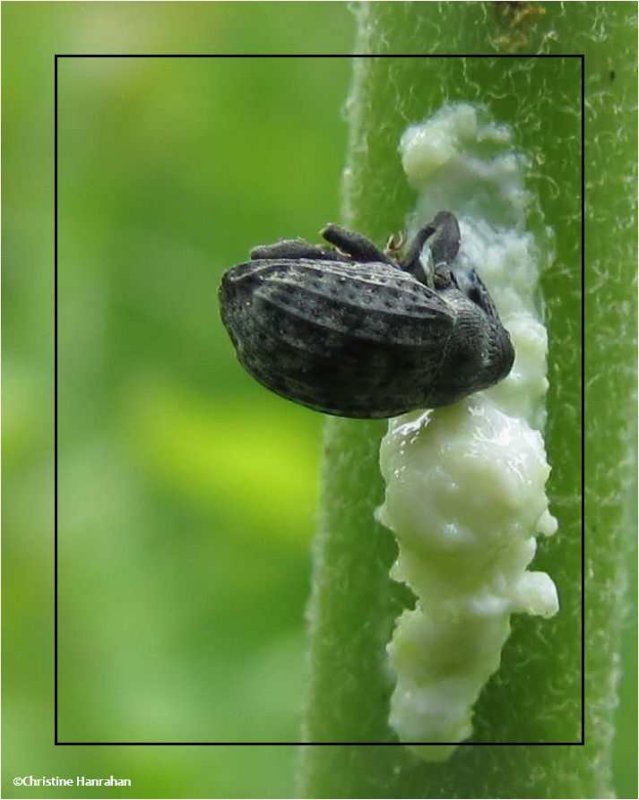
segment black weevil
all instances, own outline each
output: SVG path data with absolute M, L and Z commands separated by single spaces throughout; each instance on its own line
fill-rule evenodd
M 442 407 L 498 382 L 510 372 L 514 358 L 513 346 L 488 292 L 475 270 L 456 269 L 453 265 L 460 246 L 460 229 L 454 214 L 443 211 L 418 231 L 402 258 L 389 249 L 382 251 L 365 237 L 334 224 L 326 225 L 321 234 L 336 249 L 316 246 L 298 238 L 252 249 L 250 261 L 229 269 L 224 275 L 219 292 L 222 319 L 244 368 L 262 384 L 282 396 L 324 413 L 355 418 L 388 418 L 416 408 Z

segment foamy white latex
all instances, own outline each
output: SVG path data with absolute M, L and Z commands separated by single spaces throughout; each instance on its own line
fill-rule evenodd
M 548 574 L 526 570 L 535 555 L 536 535 L 553 535 L 558 525 L 549 512 L 545 487 L 550 471 L 541 434 L 545 415 L 547 337 L 538 306 L 538 273 L 551 258 L 551 231 L 538 226 L 534 236 L 525 226 L 536 201 L 523 187 L 528 160 L 514 149 L 510 128 L 493 123 L 484 109 L 464 103 L 446 105 L 424 123 L 409 128 L 401 138 L 400 151 L 407 178 L 420 194 L 412 223 L 416 229 L 440 210 L 454 211 L 460 222 L 462 242 L 457 264 L 476 267 L 488 287 L 517 353 L 511 374 L 498 385 L 444 409 L 417 411 L 391 420 L 380 451 L 381 470 L 386 483 L 385 502 L 377 512 L 379 520 L 396 534 L 400 551 L 391 576 L 409 585 L 416 596 L 416 608 L 401 614 L 387 651 L 397 681 L 391 702 L 390 723 L 402 741 L 458 743 L 472 735 L 472 708 L 488 679 L 499 667 L 502 648 L 510 633 L 510 614 L 518 612 L 550 617 L 559 610 L 556 588 Z M 413 748 L 426 760 L 445 760 L 455 748 L 455 744 Z

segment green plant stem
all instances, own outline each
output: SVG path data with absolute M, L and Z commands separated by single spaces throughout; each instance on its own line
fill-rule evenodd
M 581 509 L 580 62 L 578 58 L 534 58 L 517 54 L 584 53 L 586 105 L 586 462 L 586 661 L 585 746 L 463 746 L 444 764 L 422 764 L 402 746 L 364 745 L 306 746 L 300 764 L 300 792 L 309 797 L 596 797 L 612 795 L 612 756 L 620 635 L 625 609 L 626 564 L 631 545 L 627 521 L 633 474 L 631 416 L 634 370 L 632 283 L 635 271 L 634 186 L 629 174 L 637 145 L 632 105 L 635 77 L 634 3 L 376 3 L 359 7 L 359 53 L 508 53 L 512 58 L 358 58 L 349 110 L 351 131 L 345 187 L 345 221 L 382 243 L 390 232 L 402 229 L 415 201 L 402 173 L 396 145 L 405 126 L 422 120 L 448 100 L 485 103 L 495 119 L 513 126 L 516 144 L 532 157 L 528 187 L 538 194 L 544 217 L 556 232 L 556 261 L 542 278 L 550 342 L 547 447 L 553 472 L 549 486 L 551 509 L 561 524 L 556 538 L 541 547 L 532 567 L 550 572 L 559 587 L 561 610 L 553 622 L 513 618 L 513 633 L 503 653 L 502 666 L 485 689 L 476 707 L 474 741 L 579 741 L 581 734 Z M 395 742 L 386 722 L 392 681 L 386 669 L 384 648 L 408 592 L 387 577 L 396 552 L 391 534 L 376 524 L 372 514 L 384 495 L 376 458 L 384 424 L 332 419 L 326 425 L 322 504 L 311 609 L 311 682 L 304 737 L 309 742 Z

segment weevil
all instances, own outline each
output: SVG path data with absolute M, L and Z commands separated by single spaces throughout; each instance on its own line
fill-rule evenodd
M 331 223 L 320 232 L 331 247 L 320 247 L 299 238 L 253 248 L 250 260 L 226 271 L 219 290 L 221 316 L 242 365 L 260 383 L 283 397 L 327 414 L 358 418 L 387 418 L 415 409 L 443 406 L 497 383 L 510 372 L 514 358 L 513 346 L 486 288 L 475 269 L 465 270 L 454 265 L 460 246 L 460 229 L 455 215 L 443 210 L 418 231 L 401 255 L 395 243 L 384 252 L 365 236 Z

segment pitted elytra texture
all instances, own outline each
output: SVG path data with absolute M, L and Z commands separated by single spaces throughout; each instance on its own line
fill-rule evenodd
M 489 294 L 474 270 L 457 273 L 451 266 L 459 248 L 459 229 L 455 216 L 443 211 L 416 234 L 403 259 L 394 259 L 363 236 L 331 224 L 321 233 L 342 252 L 324 249 L 298 239 L 255 248 L 251 253 L 252 260 L 226 271 L 220 289 L 221 315 L 242 364 L 253 377 L 280 395 L 314 409 L 339 416 L 366 418 L 392 417 L 414 408 L 444 406 L 501 380 L 511 369 L 514 355 L 508 334 L 501 324 Z M 433 267 L 424 267 L 422 249 L 427 242 Z

